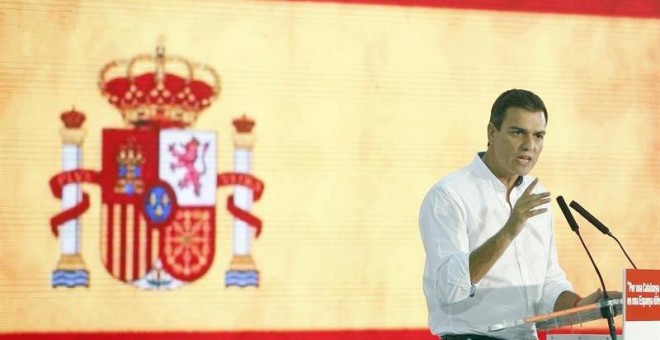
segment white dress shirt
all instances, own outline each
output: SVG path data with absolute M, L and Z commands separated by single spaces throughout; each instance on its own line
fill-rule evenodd
M 433 186 L 425 197 L 420 208 L 419 222 L 421 235 L 426 254 L 423 285 L 429 312 L 429 326 L 433 335 L 466 333 L 481 334 L 504 339 L 536 339 L 536 332 L 533 326 L 525 325 L 505 331 L 488 333 L 489 326 L 553 311 L 555 301 L 562 292 L 572 289 L 557 261 L 556 248 L 553 235 L 553 221 L 551 211 L 529 218 L 522 230 L 480 282 L 473 286 L 470 281 L 469 255 L 504 226 L 515 203 L 534 178 L 525 175 L 520 184 L 511 190 L 509 206 L 506 196 L 506 189 L 481 160 L 481 153 L 476 156 L 471 164 L 447 176 Z M 537 193 L 546 191 L 539 182 L 532 192 Z M 550 209 L 550 203 L 543 206 Z

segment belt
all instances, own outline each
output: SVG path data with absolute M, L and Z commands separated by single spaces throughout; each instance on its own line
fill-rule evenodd
M 501 340 L 498 338 L 483 335 L 473 334 L 444 334 L 446 335 L 441 335 L 441 340 Z

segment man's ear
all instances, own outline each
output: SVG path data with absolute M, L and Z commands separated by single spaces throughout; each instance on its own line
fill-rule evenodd
M 492 141 L 493 141 L 495 134 L 498 130 L 490 121 L 487 127 L 487 135 L 489 146 Z

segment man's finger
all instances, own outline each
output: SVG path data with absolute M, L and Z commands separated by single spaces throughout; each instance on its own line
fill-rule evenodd
M 549 191 L 544 193 L 534 194 L 525 198 L 520 199 L 517 204 L 520 208 L 524 209 L 528 207 L 530 209 L 543 204 L 549 203 L 551 200 Z
M 534 216 L 539 215 L 548 211 L 548 209 L 546 208 L 540 208 L 542 209 L 530 210 L 529 213 L 529 217 L 533 217 Z
M 538 200 L 549 199 L 549 198 L 551 194 L 550 192 L 541 192 L 543 193 L 533 194 L 530 196 L 533 197 L 534 200 Z
M 539 200 L 535 206 L 537 206 L 549 203 L 551 202 L 551 198 L 547 197 L 545 198 L 543 198 Z
M 522 195 L 522 196 L 526 196 L 529 195 L 538 182 L 538 177 L 534 179 L 525 190 Z
M 620 299 L 624 296 L 622 296 L 622 292 L 618 291 L 607 291 L 609 299 Z

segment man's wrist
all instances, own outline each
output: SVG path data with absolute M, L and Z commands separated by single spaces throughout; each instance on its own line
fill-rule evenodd
M 500 235 L 505 238 L 505 241 L 509 243 L 513 241 L 517 235 L 515 231 L 517 229 L 512 221 L 508 220 L 505 224 L 500 230 Z

